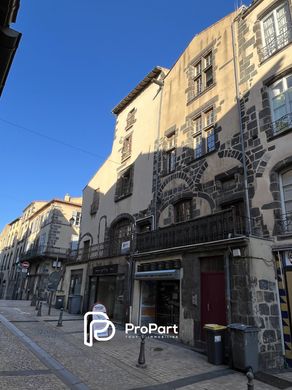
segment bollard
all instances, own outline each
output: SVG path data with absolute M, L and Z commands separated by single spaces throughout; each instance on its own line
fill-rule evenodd
M 34 294 L 31 301 L 31 305 L 29 306 L 36 306 L 36 295 Z
M 39 304 L 38 309 L 37 316 L 41 316 L 42 315 L 41 311 L 42 307 L 42 301 L 40 301 Z
M 39 304 L 40 300 L 39 302 L 39 299 L 37 299 L 36 302 L 35 310 L 38 310 Z
M 62 323 L 63 311 L 65 309 L 61 308 L 60 311 L 59 317 L 57 325 L 58 327 L 62 327 Z
M 254 390 L 254 385 L 253 378 L 254 380 L 254 375 L 252 371 L 253 370 L 249 370 L 246 375 L 248 380 L 247 386 L 247 390 Z
M 137 367 L 142 368 L 146 368 L 147 366 L 145 362 L 145 340 L 146 336 L 145 335 L 141 335 L 140 351 L 139 355 L 138 362 L 136 365 Z

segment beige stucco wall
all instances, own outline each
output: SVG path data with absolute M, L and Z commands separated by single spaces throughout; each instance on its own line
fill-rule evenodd
M 108 227 L 115 218 L 124 213 L 133 214 L 137 213 L 141 210 L 148 208 L 152 199 L 153 156 L 154 148 L 154 143 L 158 133 L 158 125 L 161 95 L 160 88 L 157 84 L 152 83 L 127 106 L 117 115 L 114 140 L 111 154 L 89 182 L 85 188 L 83 194 L 82 217 L 81 236 L 89 232 L 93 237 L 93 244 L 97 243 L 99 236 L 99 242 L 102 242 L 104 237 L 105 221 L 102 217 L 106 215 L 106 222 Z M 134 189 L 132 195 L 117 202 L 114 201 L 116 187 L 116 183 L 119 173 L 134 163 Z M 121 164 L 121 151 L 123 143 L 123 139 L 132 132 L 132 146 L 131 157 Z M 90 215 L 90 209 L 93 197 L 93 191 L 99 188 L 100 194 L 99 209 L 95 215 Z M 125 130 L 127 121 L 127 115 L 134 108 L 136 109 L 135 122 L 132 128 Z

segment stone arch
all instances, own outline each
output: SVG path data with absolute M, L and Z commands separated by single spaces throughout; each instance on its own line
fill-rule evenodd
M 97 243 L 104 242 L 107 230 L 107 217 L 108 216 L 104 215 L 100 217 L 98 226 Z M 104 229 L 102 233 L 102 223 L 104 220 Z M 103 237 L 101 237 L 101 235 L 103 232 Z M 100 239 L 103 238 L 102 240 Z
M 187 173 L 180 171 L 172 174 L 167 177 L 160 186 L 158 191 L 158 195 L 161 195 L 163 190 L 172 180 L 176 179 L 180 179 L 186 182 L 189 188 L 192 189 L 194 185 L 194 181 Z
M 79 242 L 79 247 L 81 243 L 84 239 L 85 238 L 89 237 L 89 238 L 91 241 L 90 245 L 91 244 L 92 246 L 93 242 L 93 237 L 91 233 L 88 232 L 84 234 L 80 237 Z

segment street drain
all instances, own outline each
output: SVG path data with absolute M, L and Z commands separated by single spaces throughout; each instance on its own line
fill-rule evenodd
M 153 351 L 163 351 L 163 348 L 157 347 L 153 349 L 155 350 Z

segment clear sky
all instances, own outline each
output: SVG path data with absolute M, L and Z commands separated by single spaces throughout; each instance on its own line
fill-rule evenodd
M 199 32 L 234 10 L 239 1 L 229 0 L 220 1 L 216 0 L 197 1 L 193 0 L 123 0 L 22 0 L 16 23 L 12 27 L 23 34 L 0 101 L 0 127 L 1 141 L 0 164 L 0 228 L 21 214 L 22 210 L 33 200 L 49 200 L 55 197 L 63 197 L 67 192 L 73 196 L 81 196 L 83 188 L 110 152 L 115 120 L 111 110 L 156 65 L 171 67 L 193 37 Z M 59 143 L 53 142 L 51 138 L 58 139 Z M 69 147 L 64 144 L 74 145 L 76 149 Z

